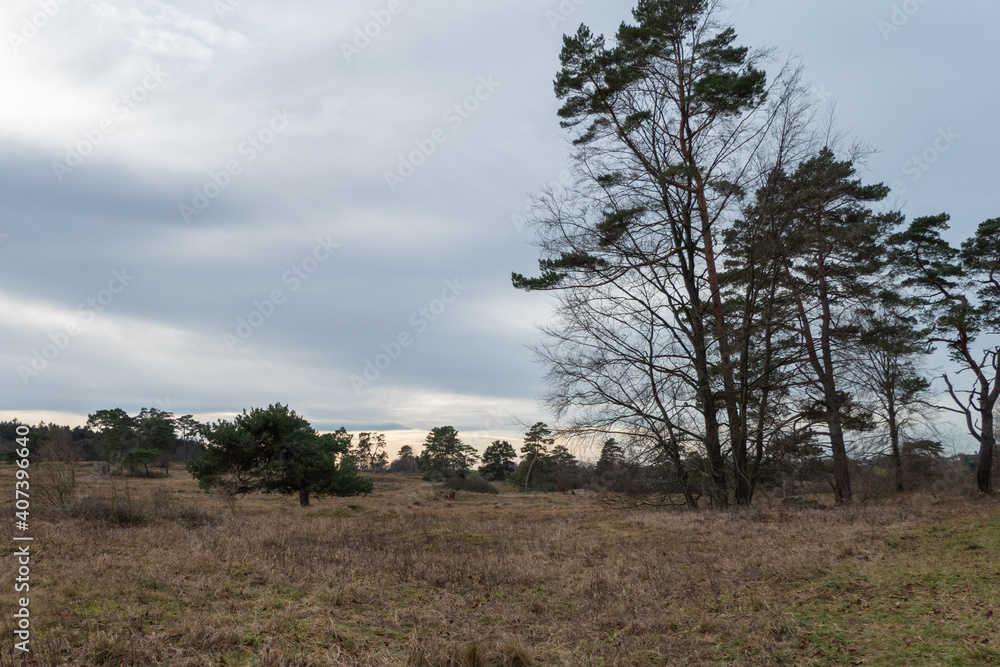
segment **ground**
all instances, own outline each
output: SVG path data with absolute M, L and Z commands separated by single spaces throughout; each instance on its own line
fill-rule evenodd
M 460 492 L 452 502 L 441 487 L 408 476 L 375 476 L 375 494 L 361 498 L 317 500 L 301 509 L 295 497 L 252 496 L 231 508 L 217 495 L 203 493 L 185 471 L 172 469 L 170 478 L 125 481 L 102 478 L 94 466 L 84 468 L 76 497 L 104 497 L 115 501 L 79 500 L 71 513 L 33 504 L 31 584 L 32 653 L 29 660 L 13 649 L 15 557 L 0 560 L 4 583 L 0 601 L 0 665 L 551 665 L 1000 665 L 1000 504 L 995 499 L 910 497 L 896 502 L 842 509 L 767 505 L 726 513 L 606 509 L 588 493 L 524 495 L 506 487 L 499 496 Z M 13 553 L 13 466 L 3 465 L 0 472 L 10 518 L 0 535 L 3 552 Z

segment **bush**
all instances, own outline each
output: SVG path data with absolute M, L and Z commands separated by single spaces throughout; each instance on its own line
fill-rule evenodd
M 479 476 L 461 477 L 456 476 L 448 479 L 444 482 L 444 487 L 457 491 L 466 491 L 480 493 L 499 494 L 499 490 L 490 482 Z
M 65 509 L 72 502 L 77 485 L 77 474 L 79 466 L 79 457 L 70 446 L 70 434 L 67 428 L 54 427 L 49 429 L 49 441 L 41 446 L 33 486 L 36 494 L 41 501 L 49 505 Z
M 71 517 L 93 522 L 101 522 L 114 526 L 144 526 L 157 521 L 172 521 L 191 529 L 207 525 L 217 525 L 222 522 L 218 516 L 178 502 L 168 491 L 158 489 L 146 503 L 135 500 L 127 486 L 123 489 L 113 485 L 110 496 L 88 496 L 73 502 L 68 508 L 68 513 Z
M 69 508 L 69 516 L 94 522 L 103 522 L 111 525 L 122 526 L 141 526 L 149 523 L 149 517 L 138 508 L 130 504 L 119 503 L 105 497 L 84 497 L 72 503 Z

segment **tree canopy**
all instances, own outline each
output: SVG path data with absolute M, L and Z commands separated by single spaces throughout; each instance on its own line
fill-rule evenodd
M 200 458 L 188 463 L 188 469 L 203 489 L 211 489 L 224 475 L 233 477 L 238 493 L 262 492 L 267 493 L 298 494 L 300 505 L 309 506 L 310 496 L 351 496 L 371 493 L 373 483 L 359 475 L 354 458 L 348 454 L 352 437 L 344 429 L 321 435 L 312 429 L 308 421 L 280 403 L 264 409 L 259 408 L 244 412 L 231 421 L 221 421 L 202 427 L 202 434 L 205 439 Z

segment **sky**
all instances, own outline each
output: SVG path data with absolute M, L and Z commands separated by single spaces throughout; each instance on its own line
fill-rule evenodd
M 81 425 L 96 409 L 154 407 L 211 421 L 277 402 L 288 404 L 319 430 L 387 431 L 391 449 L 420 443 L 432 427 L 451 424 L 475 447 L 500 437 L 518 441 L 528 424 L 551 419 L 537 404 L 544 387 L 529 347 L 552 312 L 548 295 L 514 291 L 509 274 L 536 272 L 537 252 L 523 218 L 530 195 L 566 177 L 568 146 L 552 88 L 563 34 L 583 23 L 610 37 L 634 4 L 617 0 L 507 0 L 500 2 L 383 0 L 319 3 L 296 0 L 6 0 L 0 11 L 0 417 Z M 957 242 L 983 220 L 1000 215 L 995 158 L 1000 152 L 997 124 L 1000 4 L 985 0 L 842 0 L 834 4 L 793 0 L 728 0 L 723 3 L 743 45 L 775 48 L 776 67 L 789 57 L 801 62 L 818 102 L 836 101 L 839 127 L 878 150 L 868 159 L 863 178 L 892 185 L 895 200 L 908 217 L 949 211 Z

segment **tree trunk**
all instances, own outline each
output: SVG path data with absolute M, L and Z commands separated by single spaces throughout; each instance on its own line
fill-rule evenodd
M 822 314 L 820 337 L 820 343 L 822 358 L 822 381 L 827 409 L 827 421 L 830 432 L 834 471 L 835 489 L 835 501 L 836 505 L 849 504 L 853 497 L 851 488 L 849 464 L 843 431 L 841 400 L 837 392 L 835 376 L 832 339 L 833 325 L 833 318 L 826 274 L 826 268 L 822 260 L 818 266 L 818 293 Z M 826 254 L 820 243 L 821 254 Z
M 986 392 L 983 392 L 981 407 L 981 417 L 982 423 L 980 448 L 977 469 L 977 488 L 980 493 L 988 494 L 992 493 L 992 475 L 994 451 L 996 442 L 994 427 L 994 412 L 995 401 L 991 402 L 986 397 Z
M 835 501 L 837 505 L 849 504 L 853 497 L 850 477 L 849 464 L 841 421 L 840 406 L 835 402 L 832 407 L 828 406 L 829 411 L 827 420 L 830 433 L 831 447 L 833 456 Z
M 747 472 L 747 443 L 741 415 L 738 406 L 738 396 L 735 386 L 729 337 L 729 330 L 725 316 L 716 264 L 710 214 L 705 194 L 705 186 L 700 177 L 697 177 L 697 200 L 702 226 L 702 247 L 706 268 L 719 353 L 719 370 L 723 380 L 723 389 L 730 441 L 730 446 L 733 453 L 735 470 L 735 495 L 737 504 L 748 506 L 750 495 Z M 691 165 L 695 164 L 692 156 Z
M 894 479 L 897 492 L 903 493 L 904 489 L 902 463 L 899 442 L 899 429 L 896 417 L 894 397 L 890 394 L 888 397 L 888 404 L 889 432 L 894 471 Z
M 699 360 L 697 371 L 700 397 L 703 407 L 703 415 L 706 427 L 706 440 L 705 445 L 707 457 L 710 488 L 713 504 L 716 509 L 723 509 L 728 507 L 728 491 L 725 470 L 725 462 L 722 453 L 715 399 L 707 372 L 702 370 L 707 367 L 707 358 L 702 366 L 701 357 L 706 356 L 704 350 L 698 349 L 695 353 Z
M 308 507 L 310 504 L 309 496 L 309 492 L 308 488 L 299 488 L 299 495 L 300 507 Z
M 675 437 L 671 435 L 669 443 L 664 443 L 661 441 L 660 447 L 664 449 L 672 461 L 676 469 L 676 474 L 678 482 L 681 486 L 685 501 L 686 507 L 693 510 L 698 508 L 698 502 L 691 489 L 689 476 L 684 466 L 680 453 L 680 449 Z
M 728 505 L 728 488 L 718 420 L 716 398 L 712 388 L 709 367 L 707 337 L 702 317 L 703 311 L 697 288 L 688 275 L 684 277 L 691 300 L 691 339 L 697 383 L 697 392 L 705 425 L 705 446 L 711 495 L 713 504 L 716 509 L 725 509 Z
M 524 487 L 524 492 L 527 492 L 529 487 L 530 477 L 534 465 L 540 452 L 536 452 L 534 457 L 533 457 L 526 474 L 525 486 Z

